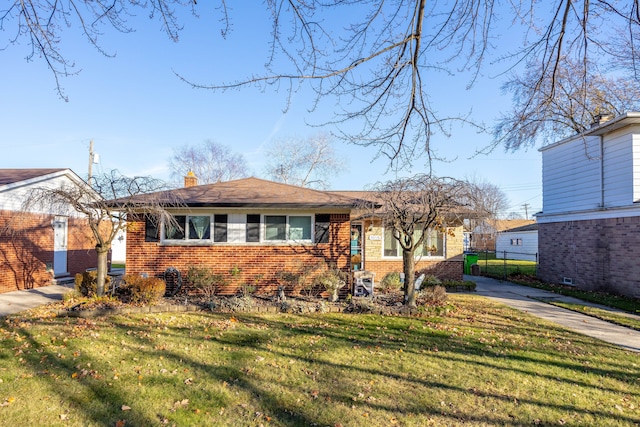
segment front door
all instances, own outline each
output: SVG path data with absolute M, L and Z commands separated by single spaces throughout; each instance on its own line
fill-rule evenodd
M 54 253 L 53 262 L 54 276 L 56 277 L 63 276 L 68 274 L 67 267 L 67 252 L 68 230 L 68 217 L 56 216 L 52 223 L 54 234 Z
M 353 271 L 362 270 L 364 262 L 363 255 L 363 248 L 362 244 L 363 240 L 363 234 L 362 223 L 358 222 L 353 222 L 355 223 L 351 223 L 351 239 L 350 243 L 351 263 L 351 268 Z

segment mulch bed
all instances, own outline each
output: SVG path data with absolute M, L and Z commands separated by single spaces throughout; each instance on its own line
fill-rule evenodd
M 300 295 L 287 297 L 282 302 L 275 296 L 215 296 L 211 300 L 201 295 L 181 295 L 164 298 L 152 305 L 126 303 L 116 298 L 73 298 L 34 309 L 29 312 L 36 317 L 68 316 L 73 317 L 95 317 L 136 313 L 163 312 L 208 311 L 223 313 L 251 312 L 262 313 L 336 313 L 340 312 L 355 313 L 370 313 L 388 315 L 420 315 L 423 310 L 410 309 L 403 304 L 403 295 L 400 291 L 383 294 L 378 294 L 374 297 L 357 297 L 333 302 L 317 297 Z M 446 297 L 440 301 L 431 301 L 425 293 L 417 293 L 417 307 L 446 305 Z

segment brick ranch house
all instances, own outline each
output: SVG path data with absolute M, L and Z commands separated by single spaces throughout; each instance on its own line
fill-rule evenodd
M 127 273 L 161 277 L 169 267 L 177 268 L 184 276 L 190 265 L 206 265 L 231 279 L 230 270 L 236 267 L 240 272 L 222 293 L 235 293 L 241 284 L 256 284 L 259 292 L 272 292 L 278 285 L 277 272 L 282 271 L 298 271 L 306 265 L 323 264 L 334 265 L 345 272 L 364 270 L 374 272 L 378 280 L 390 271 L 402 271 L 402 257 L 394 241 L 375 219 L 358 219 L 356 208 L 359 200 L 344 193 L 314 190 L 255 178 L 249 178 L 198 186 L 194 177 L 185 177 L 185 187 L 171 191 L 171 195 L 181 201 L 184 208 L 166 208 L 181 226 L 177 228 L 164 224 L 158 225 L 143 215 L 130 219 L 127 234 Z M 451 237 L 435 232 L 430 244 L 438 248 L 434 254 L 419 258 L 417 269 L 430 268 L 443 278 L 462 279 L 462 227 L 456 227 Z M 144 203 L 144 196 L 137 196 L 134 200 Z M 343 294 L 351 291 L 345 287 Z
M 538 234 L 539 262 L 538 274 L 541 279 L 549 282 L 573 285 L 586 290 L 600 290 L 640 298 L 640 264 L 635 260 L 636 249 L 640 248 L 640 113 L 631 112 L 609 120 L 605 117 L 582 134 L 542 147 L 543 210 L 536 215 L 539 228 Z
M 25 198 L 34 188 L 67 185 L 87 185 L 84 181 L 69 169 L 0 169 L 0 293 L 49 285 L 54 281 L 62 279 L 97 265 L 97 258 L 91 233 L 85 222 L 80 218 L 41 211 L 23 212 L 22 207 Z

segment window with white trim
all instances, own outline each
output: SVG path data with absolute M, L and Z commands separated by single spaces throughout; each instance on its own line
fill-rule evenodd
M 265 231 L 265 241 L 311 241 L 311 236 L 312 224 L 311 215 L 264 215 Z
M 169 224 L 165 222 L 164 229 L 164 240 L 210 241 L 219 242 L 227 242 L 227 214 L 217 215 L 175 215 L 174 218 L 175 223 Z M 213 237 L 212 234 L 212 221 L 213 223 Z
M 294 242 L 312 242 L 319 238 L 321 242 L 328 243 L 328 235 L 329 215 L 315 215 L 321 221 L 314 224 L 313 215 L 278 215 L 248 214 L 215 214 L 207 215 L 174 215 L 172 223 L 164 223 L 162 239 L 168 243 L 180 241 L 227 243 Z M 150 224 L 145 224 L 147 229 L 146 234 L 149 242 L 153 233 Z
M 444 256 L 444 237 L 443 233 L 436 230 L 427 230 L 427 234 L 424 239 L 422 246 L 415 251 L 415 256 L 437 256 L 439 257 Z M 387 227 L 384 232 L 383 251 L 383 257 L 402 257 L 402 249 L 399 242 L 394 236 L 395 231 Z M 420 238 L 422 231 L 418 230 L 414 232 L 414 241 Z

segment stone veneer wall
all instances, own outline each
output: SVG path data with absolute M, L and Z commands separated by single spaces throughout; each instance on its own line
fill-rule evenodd
M 640 217 L 629 217 L 599 220 L 571 221 L 539 224 L 539 257 L 538 276 L 541 280 L 552 283 L 562 283 L 564 278 L 573 279 L 575 286 L 584 290 L 602 291 L 640 298 L 640 263 L 635 249 L 640 248 Z
M 463 236 L 462 227 L 453 228 L 454 234 L 446 236 L 446 249 L 447 259 L 437 258 L 435 259 L 423 258 L 418 261 L 415 268 L 416 273 L 421 272 L 425 272 L 436 276 L 443 280 L 462 280 L 463 276 L 463 260 L 461 255 L 463 252 Z M 371 240 L 368 236 L 383 236 L 383 230 L 379 222 L 372 222 L 366 221 L 363 225 L 365 231 L 365 235 L 363 241 L 364 249 L 364 269 L 376 273 L 375 279 L 378 283 L 388 272 L 401 272 L 403 267 L 401 258 L 388 259 L 382 258 L 382 239 L 378 240 Z M 368 230 L 371 225 L 371 231 Z

